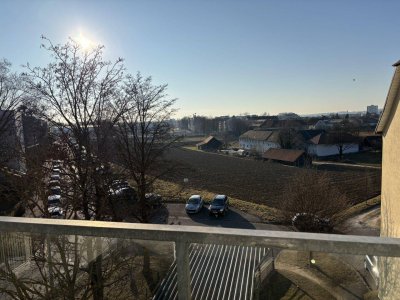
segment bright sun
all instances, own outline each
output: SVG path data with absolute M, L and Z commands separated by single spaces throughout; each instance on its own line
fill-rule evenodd
M 80 32 L 78 36 L 76 37 L 76 41 L 84 51 L 90 50 L 90 49 L 94 47 L 94 43 L 81 32 Z

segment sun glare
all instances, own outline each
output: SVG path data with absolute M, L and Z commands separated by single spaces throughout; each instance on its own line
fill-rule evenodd
M 78 44 L 79 44 L 83 51 L 87 51 L 94 47 L 94 42 L 87 38 L 81 31 L 78 36 L 75 39 Z

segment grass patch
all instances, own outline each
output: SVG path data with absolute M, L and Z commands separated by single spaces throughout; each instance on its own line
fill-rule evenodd
M 335 217 L 338 223 L 340 223 L 348 219 L 361 213 L 370 208 L 380 204 L 381 202 L 381 197 L 379 194 L 379 196 L 372 198 L 360 203 L 353 206 L 347 209 L 342 212 L 338 213 Z
M 321 159 L 323 161 L 342 162 L 346 163 L 364 165 L 377 166 L 381 166 L 382 162 L 382 152 L 380 151 L 370 151 L 366 152 L 350 153 L 344 155 L 342 160 L 337 156 L 326 157 Z
M 157 180 L 154 186 L 155 190 L 165 198 L 167 202 L 181 203 L 185 203 L 190 196 L 194 194 L 200 194 L 207 201 L 211 201 L 216 194 L 216 193 L 210 191 L 191 188 L 192 187 L 185 187 L 176 183 L 171 182 L 163 180 Z M 271 223 L 282 223 L 284 220 L 282 212 L 280 210 L 265 205 L 259 204 L 254 203 L 231 197 L 228 195 L 231 206 L 245 212 L 249 213 L 258 217 L 264 222 Z
M 182 148 L 189 150 L 196 151 L 202 151 L 198 149 L 197 146 L 183 146 Z
M 348 154 L 347 158 L 352 161 L 358 164 L 375 165 L 381 165 L 382 163 L 382 152 L 380 151 L 370 151 L 368 152 L 363 152 Z
M 345 262 L 341 256 L 333 254 L 318 252 L 296 251 L 289 250 L 282 250 L 276 258 L 275 263 L 276 270 L 290 280 L 314 299 L 336 299 L 334 298 L 346 299 L 350 296 L 355 299 L 359 299 L 369 290 L 360 274 L 352 266 Z M 310 265 L 310 254 L 315 261 L 315 264 Z
M 278 272 L 274 272 L 273 274 L 266 284 L 260 290 L 260 294 L 259 299 L 271 299 L 292 300 L 300 299 L 305 300 L 312 300 L 308 296 L 289 280 Z

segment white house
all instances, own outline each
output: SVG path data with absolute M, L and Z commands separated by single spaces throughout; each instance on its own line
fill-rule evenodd
M 239 138 L 239 142 L 240 148 L 251 151 L 251 150 L 256 151 L 261 154 L 271 148 L 280 148 L 279 136 L 279 132 L 277 131 L 250 130 L 243 134 Z
M 359 152 L 359 145 L 354 136 L 347 134 L 343 134 L 340 136 L 324 132 L 317 135 L 310 139 L 307 143 L 307 153 L 312 156 L 316 156 L 321 157 L 325 156 L 340 155 L 340 147 L 342 150 L 342 154 L 354 153 Z
M 336 126 L 342 123 L 344 121 L 341 119 L 322 119 L 324 120 L 320 120 L 313 126 L 311 126 L 312 129 L 319 130 L 324 130 L 331 129 Z

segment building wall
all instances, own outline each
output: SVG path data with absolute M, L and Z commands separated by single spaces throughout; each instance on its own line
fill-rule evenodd
M 307 148 L 308 155 L 309 154 L 313 156 L 323 157 L 324 156 L 339 155 L 339 149 L 337 145 L 309 145 Z M 343 152 L 344 154 L 353 153 L 359 152 L 359 145 L 357 144 L 345 144 L 343 148 Z
M 24 144 L 26 148 L 39 144 L 44 144 L 48 136 L 47 133 L 48 129 L 47 127 L 47 123 L 35 117 L 31 116 L 24 115 L 23 117 L 22 115 L 23 134 Z
M 329 121 L 324 120 L 320 120 L 311 128 L 318 130 L 324 130 L 332 128 L 332 126 L 329 122 Z
M 377 114 L 379 113 L 378 106 L 376 105 L 369 105 L 371 106 L 367 106 L 367 113 L 373 114 Z
M 241 149 L 249 150 L 254 150 L 261 154 L 271 148 L 280 148 L 280 144 L 271 142 L 265 141 L 246 139 L 240 138 L 239 140 L 239 144 Z
M 381 204 L 381 236 L 386 237 L 395 237 L 400 238 L 400 147 L 400 107 L 397 107 L 392 120 L 386 129 L 383 133 L 382 168 L 382 181 Z M 379 262 L 380 276 L 380 288 L 379 293 L 380 299 L 399 299 L 400 291 L 400 258 L 381 258 Z
M 14 111 L 0 111 L 0 122 L 6 122 L 3 129 L 3 132 L 0 132 L 0 162 L 9 168 L 21 172 L 26 172 L 26 168 L 24 154 L 23 156 L 25 150 L 22 120 L 21 114 Z

